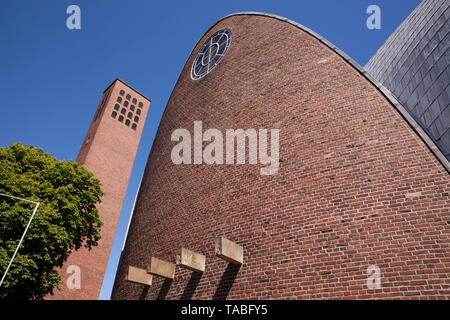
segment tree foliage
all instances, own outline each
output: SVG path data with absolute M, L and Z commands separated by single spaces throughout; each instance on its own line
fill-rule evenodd
M 36 147 L 16 144 L 6 148 L 0 148 L 0 193 L 41 202 L 19 251 L 0 289 L 0 299 L 41 299 L 58 288 L 62 280 L 56 268 L 61 268 L 72 251 L 77 250 L 83 246 L 90 249 L 98 244 L 102 224 L 96 206 L 100 203 L 102 194 L 100 181 L 94 178 L 92 173 L 73 161 L 60 161 Z M 34 209 L 33 204 L 0 196 L 0 277 L 4 273 Z

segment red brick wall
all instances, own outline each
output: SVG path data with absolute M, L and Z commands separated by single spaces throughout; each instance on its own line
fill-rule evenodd
M 133 165 L 149 106 L 150 101 L 117 79 L 103 94 L 110 93 L 103 110 L 100 111 L 101 103 L 100 103 L 77 158 L 77 162 L 93 173 L 102 182 L 102 188 L 105 194 L 99 207 L 100 218 L 104 223 L 101 230 L 102 237 L 98 246 L 90 251 L 84 248 L 72 253 L 66 263 L 60 271 L 63 281 L 60 291 L 55 291 L 55 296 L 49 296 L 48 299 L 97 299 L 100 291 L 110 251 L 113 241 L 118 221 Z M 124 102 L 127 93 L 143 103 L 143 108 L 135 131 L 116 120 L 111 117 L 120 90 L 125 90 Z M 81 275 L 81 289 L 67 289 L 67 280 L 70 275 L 66 270 L 69 265 L 76 265 L 80 267 Z
M 165 110 L 145 171 L 112 295 L 112 299 L 213 299 L 403 298 L 450 298 L 449 261 L 450 186 L 448 173 L 390 102 L 359 72 L 319 40 L 289 23 L 268 17 L 237 15 L 222 20 L 204 35 L 196 46 L 183 69 Z M 176 128 L 187 128 L 192 134 L 194 120 L 203 120 L 203 129 L 216 128 L 223 132 L 227 129 L 280 128 L 280 170 L 273 176 L 260 176 L 260 165 L 174 165 L 170 157 L 172 147 L 171 134 Z M 127 265 L 145 268 L 151 255 L 174 263 L 177 249 L 182 246 L 206 255 L 206 272 L 200 277 L 177 266 L 174 282 L 167 282 L 155 276 L 150 288 L 124 281 Z M 226 55 L 213 71 L 197 82 L 190 79 L 190 70 L 198 50 L 213 33 L 224 28 L 231 29 L 233 39 Z M 244 246 L 244 265 L 238 270 L 214 256 L 214 237 L 222 235 Z M 367 267 L 376 264 L 381 270 L 381 289 L 367 289 Z

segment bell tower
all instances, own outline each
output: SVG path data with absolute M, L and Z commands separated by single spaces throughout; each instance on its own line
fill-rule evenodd
M 144 125 L 151 101 L 143 95 L 118 78 L 108 86 L 104 92 L 77 157 L 76 162 L 93 172 L 95 177 L 99 179 L 102 184 L 102 188 L 105 193 L 99 206 L 99 215 L 104 224 L 101 229 L 101 238 L 98 246 L 89 251 L 83 247 L 71 254 L 60 272 L 62 279 L 60 290 L 55 290 L 53 296 L 48 296 L 47 299 L 98 299 L 104 275 L 127 188 Z

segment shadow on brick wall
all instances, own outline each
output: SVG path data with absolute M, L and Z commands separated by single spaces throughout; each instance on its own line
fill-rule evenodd
M 148 286 L 144 286 L 140 295 L 139 300 L 145 300 L 146 297 L 148 293 L 150 287 Z
M 171 283 L 172 285 L 173 280 L 169 279 L 165 279 L 163 283 L 157 298 L 157 300 L 165 300 L 165 298 L 170 289 Z
M 194 293 L 198 285 L 203 274 L 198 272 L 193 272 L 186 286 L 180 299 L 181 300 L 191 300 Z
M 235 280 L 240 269 L 240 265 L 236 265 L 229 263 L 226 269 L 223 274 L 219 284 L 212 299 L 213 300 L 225 300 L 227 297 L 232 287 Z

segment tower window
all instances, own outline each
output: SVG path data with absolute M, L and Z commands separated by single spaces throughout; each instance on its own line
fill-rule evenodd
M 143 107 L 143 103 L 141 102 L 139 102 L 138 107 L 141 108 Z
M 133 112 L 129 112 L 127 116 L 130 120 L 131 119 L 133 114 L 131 113 Z
M 137 123 L 139 121 L 139 117 L 135 116 L 134 119 L 135 122 Z
M 126 99 L 129 100 L 130 100 L 131 96 L 130 94 L 127 94 Z
M 121 114 L 118 119 L 120 121 L 118 122 L 123 122 L 124 118 Z
M 114 109 L 118 111 L 120 107 L 119 104 L 115 104 Z
M 119 94 L 122 96 L 124 96 L 125 92 L 124 90 L 120 90 Z
M 123 105 L 126 107 L 129 105 L 128 101 L 124 101 Z
M 139 109 L 137 109 L 136 112 L 137 115 L 140 115 L 141 114 L 141 110 Z
M 135 123 L 132 124 L 132 129 L 135 130 L 136 130 L 137 126 L 137 124 Z
M 106 102 L 109 98 L 111 91 L 112 90 L 108 90 L 103 96 L 100 104 L 96 113 L 95 118 L 94 116 L 94 121 L 100 116 L 102 112 Z
M 135 110 L 135 106 L 133 105 L 131 105 L 130 108 L 131 111 L 134 111 Z
M 115 112 L 114 110 L 111 115 L 112 118 L 116 118 L 117 114 L 116 110 Z
M 130 125 L 130 121 L 128 118 L 125 122 L 125 125 L 129 126 Z
M 118 103 L 121 103 L 122 102 L 122 98 L 120 97 L 118 97 L 117 100 Z
M 126 113 L 126 109 L 124 107 L 123 109 L 122 107 L 121 114 L 125 114 Z

